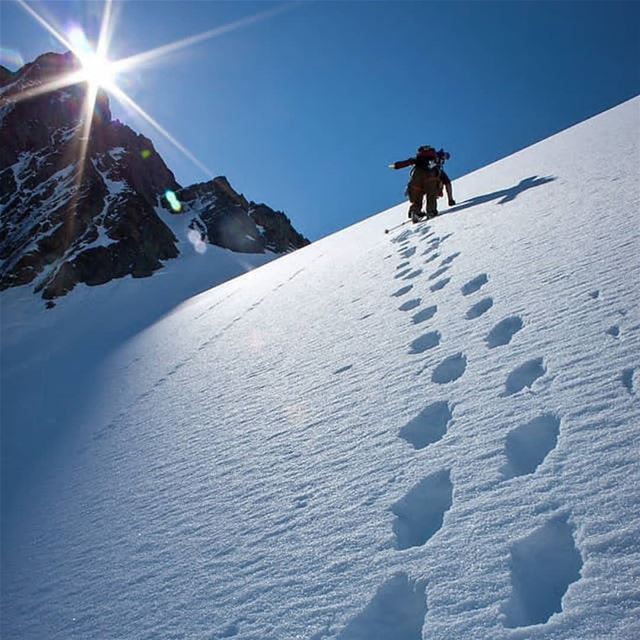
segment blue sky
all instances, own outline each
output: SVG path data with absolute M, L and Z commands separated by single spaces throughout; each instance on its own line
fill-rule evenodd
M 390 171 L 388 163 L 411 156 L 420 144 L 443 146 L 453 154 L 447 168 L 452 179 L 488 164 L 640 93 L 640 2 L 488 2 L 347 2 L 319 0 L 294 4 L 290 9 L 167 56 L 120 78 L 119 85 L 216 175 L 226 175 L 234 187 L 250 198 L 286 212 L 300 231 L 314 240 L 403 201 L 407 171 Z M 220 26 L 279 5 L 271 2 L 151 1 L 136 0 L 116 5 L 118 19 L 110 51 L 113 58 L 129 55 Z M 14 1 L 0 1 L 3 64 L 15 69 L 17 60 L 29 61 L 41 53 L 65 49 Z M 185 185 L 210 178 L 142 120 L 112 102 L 112 114 L 151 138 L 180 183 Z M 100 2 L 32 2 L 32 6 L 64 30 L 74 21 L 96 36 L 102 7 Z M 458 200 L 483 195 L 458 193 Z

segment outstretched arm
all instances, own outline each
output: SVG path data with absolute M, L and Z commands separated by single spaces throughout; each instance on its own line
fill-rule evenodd
M 398 161 L 389 165 L 390 168 L 395 169 L 399 169 L 404 168 L 408 166 L 415 165 L 416 160 L 414 159 L 416 158 L 411 158 L 406 160 L 400 161 Z

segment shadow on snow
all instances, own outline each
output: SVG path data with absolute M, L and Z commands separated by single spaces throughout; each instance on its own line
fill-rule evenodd
M 542 186 L 557 179 L 558 178 L 550 176 L 544 177 L 532 176 L 522 180 L 516 185 L 512 187 L 472 198 L 465 201 L 460 204 L 448 209 L 445 214 L 455 213 L 479 205 L 498 200 L 497 204 L 506 204 L 515 200 L 518 195 L 532 188 Z

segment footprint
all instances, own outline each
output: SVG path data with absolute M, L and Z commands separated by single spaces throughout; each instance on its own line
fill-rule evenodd
M 405 280 L 409 280 L 414 278 L 417 277 L 422 274 L 422 269 L 417 269 L 406 275 Z
M 399 640 L 422 640 L 422 631 L 427 611 L 426 594 L 426 581 L 412 580 L 405 572 L 399 572 L 380 586 L 375 595 L 363 611 L 350 621 L 337 638 L 341 640 L 388 640 L 392 638 Z
M 340 368 L 333 372 L 335 376 L 336 375 L 345 372 L 349 370 L 354 366 L 352 365 L 348 365 L 341 368 Z
M 449 403 L 445 401 L 437 401 L 424 408 L 416 417 L 411 420 L 400 429 L 399 436 L 412 445 L 415 449 L 419 450 L 424 448 L 430 444 L 437 442 L 443 438 L 447 431 L 448 427 L 452 420 L 452 413 Z
M 440 343 L 441 335 L 439 331 L 432 331 L 421 336 L 413 341 L 410 346 L 410 354 L 418 354 L 433 348 L 437 346 Z
M 430 280 L 434 280 L 436 279 L 447 271 L 448 271 L 449 267 L 450 266 L 446 266 L 440 268 L 431 274 L 428 279 Z
M 411 268 L 408 268 L 401 271 L 399 271 L 396 275 L 395 273 L 394 279 L 400 279 L 411 272 Z
M 414 255 L 416 251 L 416 247 L 410 247 L 400 252 L 400 256 L 403 258 L 407 259 Z
M 240 631 L 240 629 L 236 622 L 232 624 L 227 625 L 223 631 L 213 637 L 217 640 L 220 639 L 220 640 L 237 636 Z
M 308 493 L 302 494 L 294 497 L 294 508 L 299 509 L 307 507 L 309 502 L 312 497 L 312 495 Z
M 406 302 L 401 305 L 400 304 L 399 310 L 402 311 L 408 311 L 413 309 L 417 307 L 421 304 L 421 300 L 422 299 L 418 298 L 417 299 L 413 299 Z
M 437 305 L 432 305 L 422 310 L 417 313 L 412 317 L 412 321 L 415 325 L 425 321 L 430 319 L 434 316 L 437 311 Z
M 615 338 L 618 338 L 620 334 L 620 329 L 618 325 L 614 325 L 610 327 L 606 330 L 606 334 L 610 335 Z
M 635 372 L 634 368 L 628 368 L 623 370 L 622 374 L 621 379 L 623 385 L 631 395 L 635 395 L 635 391 L 634 376 Z
M 393 297 L 400 297 L 404 295 L 410 291 L 413 287 L 413 285 L 408 285 L 401 288 L 392 294 Z
M 508 376 L 505 385 L 505 391 L 502 396 L 508 396 L 519 392 L 525 387 L 530 388 L 534 381 L 546 373 L 546 368 L 544 367 L 543 358 L 539 357 L 528 361 L 513 370 Z
M 451 278 L 445 278 L 440 280 L 430 287 L 430 291 L 434 292 L 442 289 L 450 282 Z
M 439 384 L 444 384 L 454 381 L 462 376 L 466 369 L 467 362 L 466 357 L 463 353 L 460 352 L 444 359 L 441 363 L 437 365 L 432 374 L 432 381 Z
M 401 263 L 396 267 L 396 270 L 400 270 L 405 268 L 410 265 L 410 261 L 406 261 Z
M 488 282 L 488 277 L 486 273 L 482 273 L 471 280 L 462 286 L 461 291 L 464 296 L 469 295 L 477 291 Z
M 506 479 L 533 473 L 546 457 L 556 446 L 560 428 L 560 419 L 554 414 L 545 414 L 515 428 L 507 435 L 505 447 L 507 462 L 501 470 L 502 475 Z
M 503 605 L 502 610 L 505 616 L 504 626 L 508 628 L 517 628 L 546 623 L 554 613 L 562 613 L 562 599 L 569 586 L 580 578 L 583 561 L 580 551 L 576 547 L 572 527 L 568 524 L 567 515 L 554 518 L 525 538 L 511 545 L 510 565 L 512 593 L 508 602 Z
M 451 507 L 453 486 L 451 482 L 449 470 L 444 470 L 428 476 L 419 482 L 401 499 L 390 508 L 396 517 L 393 524 L 393 528 L 396 540 L 396 548 L 400 550 L 423 545 L 442 527 L 444 515 Z
M 426 265 L 435 260 L 439 257 L 439 253 L 435 252 L 437 253 L 434 253 L 425 260 L 424 264 Z
M 522 319 L 518 316 L 510 316 L 497 323 L 491 330 L 487 336 L 486 339 L 489 349 L 508 344 L 516 333 L 522 329 L 523 325 Z
M 461 255 L 459 251 L 448 256 L 441 262 L 441 266 L 450 265 L 455 259 Z
M 595 290 L 591 292 L 589 292 L 589 296 L 593 299 L 595 299 L 599 298 L 600 294 L 600 292 L 599 290 Z
M 474 319 L 479 317 L 489 310 L 493 305 L 493 300 L 490 296 L 481 300 L 477 303 L 472 306 L 467 312 L 465 316 L 468 319 Z

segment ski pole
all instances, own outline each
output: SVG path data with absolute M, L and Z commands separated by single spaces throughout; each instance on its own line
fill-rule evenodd
M 410 222 L 411 222 L 411 219 L 407 220 L 403 221 L 405 222 L 399 223 L 399 224 L 387 229 L 385 229 L 385 234 L 387 234 L 401 227 Z

